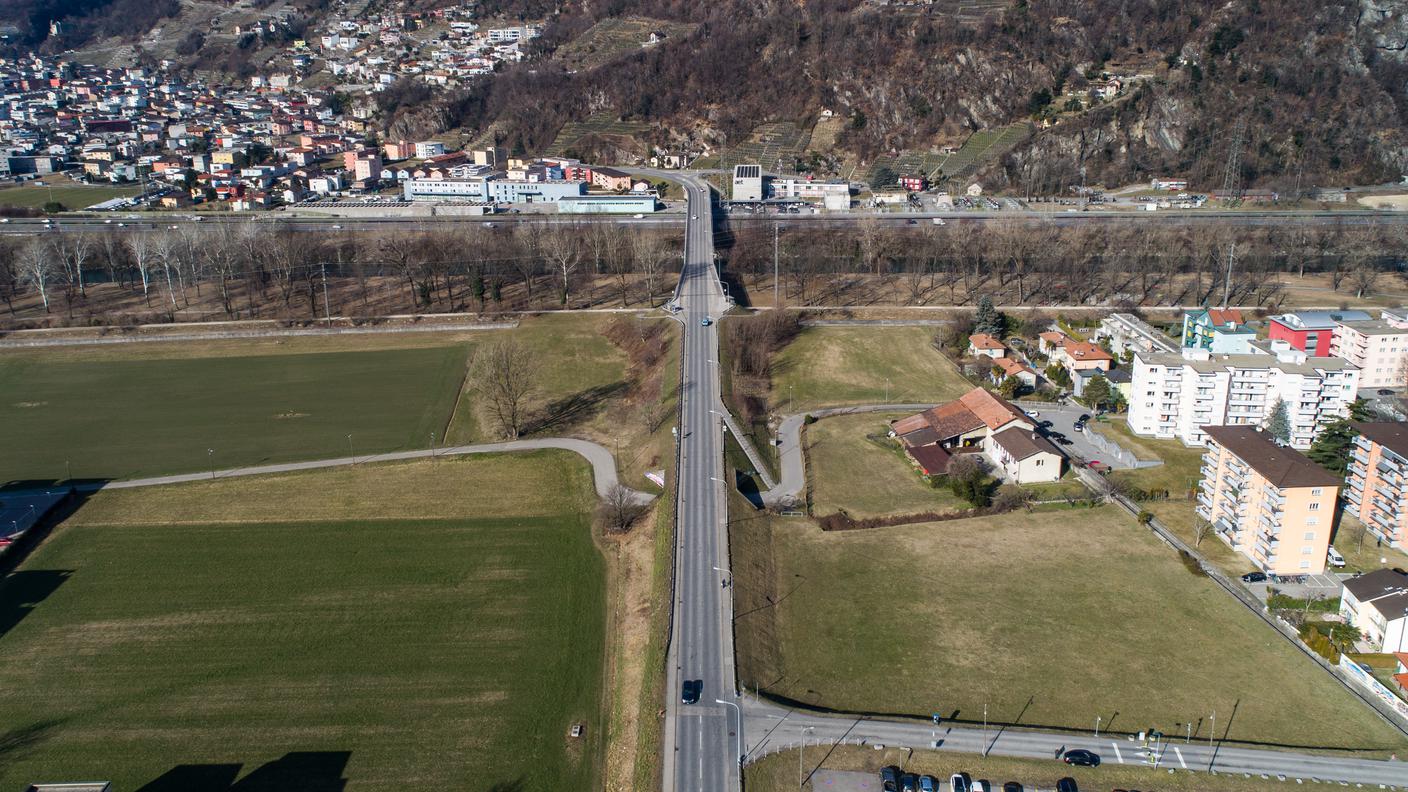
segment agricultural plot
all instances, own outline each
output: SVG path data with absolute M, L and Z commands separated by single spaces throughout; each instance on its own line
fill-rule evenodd
M 12 352 L 0 361 L 0 425 L 6 426 L 6 453 L 0 456 L 0 482 L 34 479 L 88 478 L 120 479 L 224 467 L 428 447 L 432 431 L 443 435 L 465 372 L 468 354 L 465 346 L 202 357 L 158 358 L 144 345 L 120 355 L 43 350 Z
M 564 125 L 552 143 L 544 153 L 545 156 L 564 156 L 569 149 L 579 145 L 586 138 L 593 136 L 607 138 L 630 138 L 647 131 L 648 125 L 642 123 L 621 121 L 610 113 L 604 111 L 595 114 L 581 122 L 569 122 Z
M 97 495 L 0 584 L 0 786 L 19 790 L 36 781 L 104 778 L 123 791 L 254 789 L 356 792 L 410 786 L 431 789 L 594 789 L 605 730 L 601 707 L 605 574 L 587 516 L 594 497 L 588 467 L 566 452 L 535 452 L 229 480 Z M 582 739 L 567 736 L 574 722 L 586 726 Z
M 657 46 L 666 46 L 674 41 L 685 38 L 697 28 L 698 24 L 659 20 L 642 17 L 609 17 L 600 21 L 586 32 L 557 51 L 554 58 L 570 69 L 580 71 L 595 69 L 619 58 Z M 649 43 L 651 34 L 656 34 L 660 40 L 653 44 Z
M 135 196 L 141 193 L 141 187 L 134 185 L 84 185 L 71 183 L 64 177 L 51 176 L 59 182 L 53 185 L 38 186 L 32 183 L 20 186 L 0 188 L 0 205 L 30 208 L 40 208 L 51 201 L 61 203 L 66 210 L 79 211 L 114 198 Z
M 949 179 L 961 180 L 970 176 L 981 166 L 998 158 L 1031 134 L 1031 126 L 1023 122 L 1011 124 L 995 129 L 977 132 L 968 139 L 960 149 L 944 161 L 936 176 Z
M 730 169 L 739 164 L 758 164 L 768 171 L 789 171 L 793 169 L 795 162 L 807 150 L 811 135 L 810 130 L 801 128 L 795 122 L 774 122 L 760 125 L 753 130 L 748 139 L 726 149 L 718 154 L 713 167 Z

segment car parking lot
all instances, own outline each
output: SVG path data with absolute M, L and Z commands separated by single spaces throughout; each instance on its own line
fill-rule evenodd
M 1344 580 L 1353 576 L 1346 573 L 1326 573 L 1304 576 L 1304 582 L 1291 582 L 1287 580 L 1276 582 L 1270 579 L 1266 581 L 1245 584 L 1260 600 L 1266 600 L 1268 588 L 1275 588 L 1277 592 L 1298 599 L 1307 599 L 1313 597 L 1328 599 L 1340 598 Z
M 1040 424 L 1051 422 L 1050 427 L 1043 427 L 1043 432 L 1067 454 L 1088 461 L 1097 461 L 1104 465 L 1119 469 L 1132 467 L 1132 463 L 1103 450 L 1087 438 L 1084 433 L 1075 428 L 1075 424 L 1080 417 L 1091 413 L 1086 408 L 1065 406 L 1056 408 L 1046 407 L 1029 407 L 1019 404 L 1027 413 L 1037 413 L 1035 420 Z M 1062 442 L 1060 438 L 1064 438 L 1067 442 Z

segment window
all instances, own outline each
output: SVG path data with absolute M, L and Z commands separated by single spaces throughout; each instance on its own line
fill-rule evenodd
M 1306 531 L 1303 536 L 1304 540 L 1309 541 L 1315 540 L 1314 539 L 1317 534 L 1313 531 Z
M 1323 488 L 1312 488 L 1311 493 L 1312 497 L 1320 497 L 1323 493 Z
M 1320 506 L 1320 502 L 1313 502 L 1308 505 L 1308 510 L 1313 511 L 1318 511 Z
M 1311 555 L 1314 550 L 1313 546 L 1308 545 L 1302 547 L 1301 554 L 1304 555 Z
M 1318 525 L 1318 517 L 1310 517 L 1306 519 L 1306 526 L 1313 526 Z M 1313 532 L 1308 532 L 1305 539 L 1309 539 L 1313 538 Z
M 1302 569 L 1310 569 L 1310 561 L 1301 561 L 1299 567 Z

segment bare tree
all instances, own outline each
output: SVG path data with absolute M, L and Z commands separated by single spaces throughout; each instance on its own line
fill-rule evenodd
M 540 244 L 544 256 L 561 277 L 561 301 L 564 306 L 568 304 L 570 297 L 570 280 L 580 261 L 580 250 L 579 229 L 568 225 L 558 225 L 540 232 Z
M 150 270 L 156 255 L 150 234 L 141 232 L 126 235 L 125 241 L 132 263 L 136 270 L 141 282 L 143 296 L 149 307 L 151 303 L 150 294 Z
M 667 264 L 679 254 L 671 243 L 667 242 L 665 237 L 657 233 L 639 233 L 632 238 L 632 251 L 636 267 L 645 277 L 647 289 L 647 302 L 652 303 L 657 290 L 657 278 Z
M 618 482 L 608 490 L 600 505 L 600 512 L 606 532 L 624 533 L 630 530 L 633 524 L 648 510 L 648 506 L 637 493 Z
M 509 439 L 517 439 L 525 423 L 527 404 L 537 390 L 538 373 L 535 359 L 530 351 L 516 340 L 510 338 L 496 341 L 476 351 L 473 367 L 478 388 L 486 400 L 486 405 L 501 435 Z
M 1212 535 L 1214 528 L 1213 523 L 1200 517 L 1196 517 L 1193 526 L 1193 536 L 1195 548 L 1200 547 L 1201 543 Z
M 48 245 L 39 238 L 34 238 L 21 250 L 18 262 L 22 282 L 29 284 L 37 290 L 46 313 L 50 311 L 48 288 L 56 274 L 56 262 Z

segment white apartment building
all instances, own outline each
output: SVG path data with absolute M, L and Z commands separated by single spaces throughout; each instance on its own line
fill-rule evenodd
M 779 199 L 808 199 L 823 200 L 829 196 L 842 196 L 849 197 L 849 184 L 845 182 L 815 181 L 794 178 L 775 178 L 769 182 L 771 197 Z
M 1307 449 L 1325 424 L 1349 415 L 1348 406 L 1355 399 L 1360 377 L 1357 367 L 1342 358 L 1312 358 L 1282 342 L 1270 342 L 1268 354 L 1214 354 L 1202 349 L 1184 349 L 1181 355 L 1136 352 L 1129 398 L 1129 426 L 1135 434 L 1180 440 L 1188 446 L 1206 445 L 1206 425 L 1263 425 L 1272 412 L 1278 399 L 1285 403 L 1291 427 L 1290 446 Z
M 1345 359 L 1361 369 L 1359 386 L 1370 388 L 1390 387 L 1402 384 L 1405 372 L 1405 358 L 1408 354 L 1408 329 L 1386 320 L 1341 321 L 1333 331 L 1330 354 Z
M 414 143 L 414 156 L 419 159 L 427 159 L 445 154 L 445 147 L 443 143 L 438 141 L 422 141 Z

